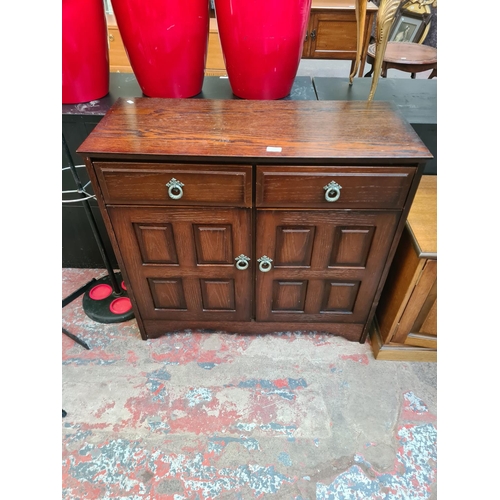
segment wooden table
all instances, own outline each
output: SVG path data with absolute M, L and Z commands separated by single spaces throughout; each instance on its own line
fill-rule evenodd
M 437 361 L 437 176 L 424 175 L 421 180 L 390 270 L 376 313 L 376 321 L 371 330 L 372 345 L 376 359 L 418 361 Z
M 387 70 L 393 68 L 405 72 L 411 73 L 411 78 L 415 78 L 416 73 L 431 70 L 432 71 L 428 78 L 431 79 L 437 76 L 437 49 L 423 44 L 403 42 L 388 42 L 382 65 L 381 77 L 387 77 Z M 372 65 L 372 69 L 365 75 L 367 77 L 372 75 L 373 71 L 373 65 L 376 52 L 376 44 L 372 44 L 368 47 L 367 62 Z

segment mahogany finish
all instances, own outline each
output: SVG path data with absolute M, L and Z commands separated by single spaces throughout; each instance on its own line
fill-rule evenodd
M 288 330 L 317 330 L 340 335 L 350 340 L 364 342 L 401 232 L 425 163 L 431 155 L 406 120 L 388 103 L 379 102 L 200 100 L 134 98 L 117 102 L 77 151 L 87 156 L 86 164 L 102 214 L 130 294 L 143 339 L 158 337 L 167 332 L 186 328 L 247 333 L 261 333 Z M 326 201 L 324 186 L 333 181 L 342 187 L 338 201 Z M 183 195 L 177 199 L 169 197 L 167 183 L 173 178 L 183 183 Z

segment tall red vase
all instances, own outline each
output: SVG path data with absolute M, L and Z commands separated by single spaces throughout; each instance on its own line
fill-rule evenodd
M 209 28 L 209 2 L 205 0 L 112 0 L 113 9 L 122 40 L 138 83 L 145 95 L 150 97 L 171 98 L 180 98 L 191 97 L 201 92 L 203 82 L 207 51 Z
M 107 28 L 103 0 L 63 0 L 62 5 L 62 104 L 69 104 L 82 103 L 102 98 L 109 93 L 109 62 Z
M 221 45 L 230 84 L 233 92 L 236 96 L 246 99 L 277 99 L 285 97 L 290 93 L 299 66 L 312 0 L 215 0 L 215 9 Z

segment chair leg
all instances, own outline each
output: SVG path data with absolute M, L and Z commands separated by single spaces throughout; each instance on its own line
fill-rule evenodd
M 431 78 L 437 77 L 437 68 L 434 68 L 428 78 L 429 79 L 433 79 Z

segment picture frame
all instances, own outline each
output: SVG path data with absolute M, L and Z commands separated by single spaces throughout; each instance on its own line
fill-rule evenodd
M 401 11 L 400 11 L 396 17 L 391 30 L 388 41 L 393 42 L 399 42 L 422 43 L 425 35 L 422 37 L 428 21 L 429 21 L 428 16 L 411 14 Z

